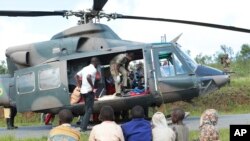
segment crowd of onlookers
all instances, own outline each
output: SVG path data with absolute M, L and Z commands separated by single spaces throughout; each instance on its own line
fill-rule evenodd
M 187 126 L 182 122 L 185 117 L 185 113 L 183 109 L 177 108 L 172 110 L 171 115 L 172 124 L 170 127 L 165 115 L 161 112 L 156 112 L 152 117 L 151 122 L 145 119 L 144 118 L 144 109 L 140 106 L 136 106 L 132 108 L 131 113 L 132 120 L 123 124 L 119 125 L 114 121 L 115 118 L 113 108 L 110 106 L 103 106 L 100 111 L 99 120 L 102 121 L 100 124 L 94 126 L 91 131 L 89 137 L 89 141 L 189 141 L 189 130 Z M 71 126 L 70 124 L 73 120 L 73 116 L 70 110 L 65 109 L 59 112 L 60 125 L 52 129 L 49 134 L 48 141 L 80 141 L 80 132 Z M 216 110 L 212 109 L 206 109 L 202 114 L 200 120 L 200 134 L 197 140 L 204 141 L 219 141 L 219 135 L 218 131 L 215 126 L 218 120 L 218 115 Z

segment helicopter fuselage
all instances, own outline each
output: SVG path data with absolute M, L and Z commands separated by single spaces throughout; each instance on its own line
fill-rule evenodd
M 99 68 L 102 78 L 99 83 L 99 90 L 97 94 L 98 99 L 94 105 L 94 112 L 98 113 L 100 109 L 103 105 L 111 105 L 115 111 L 127 110 L 136 105 L 141 105 L 145 107 L 154 106 L 158 106 L 163 103 L 185 100 L 189 100 L 200 95 L 213 91 L 226 84 L 228 80 L 228 76 L 219 70 L 205 66 L 198 65 L 187 55 L 182 51 L 177 43 L 168 43 L 148 44 L 122 40 L 110 29 L 107 26 L 99 24 L 86 24 L 69 29 L 56 35 L 49 41 L 24 45 L 7 49 L 6 53 L 9 72 L 8 76 L 0 77 L 0 87 L 2 91 L 0 97 L 0 105 L 7 107 L 12 106 L 17 107 L 18 112 L 26 112 L 28 111 L 57 114 L 61 109 L 66 108 L 71 109 L 75 115 L 80 115 L 84 113 L 84 102 L 74 104 L 70 104 L 70 97 L 76 85 L 74 75 L 82 68 L 87 65 L 92 57 L 100 58 L 101 64 Z M 144 78 L 143 86 L 146 93 L 133 95 L 119 96 L 107 92 L 107 82 L 104 80 L 110 76 L 109 67 L 110 60 L 115 56 L 121 53 L 127 53 L 132 51 L 135 55 L 133 62 L 135 67 L 138 62 L 143 62 Z M 168 66 L 164 66 L 164 62 L 168 62 Z

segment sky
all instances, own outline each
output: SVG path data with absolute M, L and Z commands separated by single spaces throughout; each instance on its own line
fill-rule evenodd
M 130 15 L 154 17 L 187 20 L 213 23 L 250 29 L 249 11 L 248 0 L 161 0 L 109 0 L 103 9 L 106 13 L 114 13 L 114 12 L 126 15 Z M 166 34 L 167 41 L 170 41 L 181 33 L 183 34 L 178 42 L 184 50 L 190 50 L 192 58 L 201 53 L 204 55 L 211 55 L 221 50 L 219 46 L 224 45 L 231 47 L 235 53 L 239 51 L 242 44 L 250 44 L 250 34 L 232 31 L 188 25 L 172 23 L 151 21 L 130 20 L 120 19 L 108 21 L 102 18 L 101 23 L 106 24 L 118 34 L 122 39 L 134 41 L 150 43 L 153 42 L 160 42 L 163 35 Z M 71 17 L 67 19 L 59 16 L 47 17 L 0 17 L 0 60 L 5 60 L 5 51 L 7 47 L 21 45 L 29 43 L 44 41 L 49 40 L 54 35 L 77 24 L 77 18 Z M 63 10 L 85 10 L 92 7 L 92 0 L 10 0 L 0 0 L 0 10 L 42 10 L 46 11 Z

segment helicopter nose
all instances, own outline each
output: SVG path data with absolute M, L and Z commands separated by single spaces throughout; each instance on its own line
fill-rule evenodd
M 223 86 L 229 82 L 229 75 L 223 74 L 225 75 L 221 75 L 213 76 L 212 77 L 218 87 L 222 87 Z
M 215 68 L 214 68 L 207 66 L 199 65 L 196 71 L 196 73 L 198 76 L 213 79 L 217 87 L 221 87 L 225 85 L 228 81 L 229 83 L 229 75 L 224 73 L 224 72 Z

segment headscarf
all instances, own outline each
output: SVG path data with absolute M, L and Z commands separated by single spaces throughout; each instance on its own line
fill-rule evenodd
M 161 112 L 157 112 L 153 115 L 152 119 L 152 123 L 153 127 L 162 127 L 160 126 L 167 127 L 168 125 L 166 119 L 163 113 Z
M 153 141 L 175 141 L 176 137 L 176 135 L 174 131 L 168 126 L 167 121 L 163 113 L 161 112 L 157 112 L 153 115 L 152 119 L 152 123 L 153 127 L 152 132 Z
M 216 110 L 214 109 L 208 109 L 206 110 L 205 110 L 201 116 L 200 123 L 200 135 L 199 140 L 202 141 L 211 141 L 209 140 L 215 141 L 219 141 L 219 134 L 218 129 L 214 126 L 217 124 L 218 120 L 218 114 Z
M 218 120 L 218 114 L 216 110 L 214 109 L 208 109 L 204 111 L 201 116 L 200 121 L 200 127 L 201 127 L 206 124 L 212 125 L 215 126 L 217 124 Z

